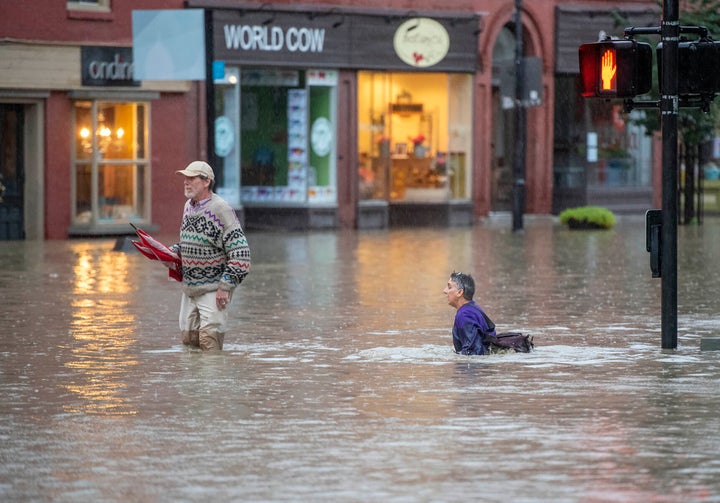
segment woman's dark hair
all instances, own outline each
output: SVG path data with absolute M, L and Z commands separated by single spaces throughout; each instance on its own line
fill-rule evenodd
M 459 272 L 453 272 L 450 277 L 451 281 L 455 283 L 458 288 L 463 290 L 463 297 L 467 300 L 472 300 L 474 296 L 475 290 L 475 281 L 471 275 Z

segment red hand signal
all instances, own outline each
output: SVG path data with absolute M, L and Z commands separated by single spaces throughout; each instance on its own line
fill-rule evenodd
M 614 79 L 616 75 L 617 67 L 615 63 L 615 51 L 611 49 L 606 49 L 603 54 L 601 61 L 601 67 L 602 91 L 611 91 L 615 90 Z

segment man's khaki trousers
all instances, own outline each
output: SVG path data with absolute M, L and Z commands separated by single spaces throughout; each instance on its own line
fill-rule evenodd
M 229 308 L 227 307 L 222 310 L 218 309 L 216 302 L 216 292 L 212 291 L 195 297 L 190 297 L 183 293 L 181 303 L 179 318 L 179 323 L 182 336 L 183 344 L 205 350 L 222 350 Z

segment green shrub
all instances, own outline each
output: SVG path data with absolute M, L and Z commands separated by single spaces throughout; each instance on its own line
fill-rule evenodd
M 616 221 L 614 214 L 606 208 L 594 206 L 583 206 L 585 207 L 569 208 L 561 212 L 559 216 L 560 223 L 568 225 L 572 229 L 608 229 L 613 227 Z

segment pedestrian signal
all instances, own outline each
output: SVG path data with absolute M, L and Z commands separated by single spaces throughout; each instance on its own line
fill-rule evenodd
M 616 56 L 616 52 L 614 48 L 604 48 L 601 52 L 601 57 L 600 66 L 601 70 L 600 74 L 601 84 L 601 92 L 617 92 L 617 68 L 615 56 Z
M 620 40 L 607 40 L 600 42 L 581 45 L 579 49 L 579 59 L 582 82 L 582 96 L 587 97 L 622 98 L 628 98 L 647 93 L 652 89 L 652 49 L 650 44 L 638 42 L 630 38 Z
M 678 44 L 678 95 L 683 96 L 720 93 L 720 42 L 704 39 L 692 41 L 681 40 Z M 662 41 L 657 48 L 659 82 L 662 91 Z

